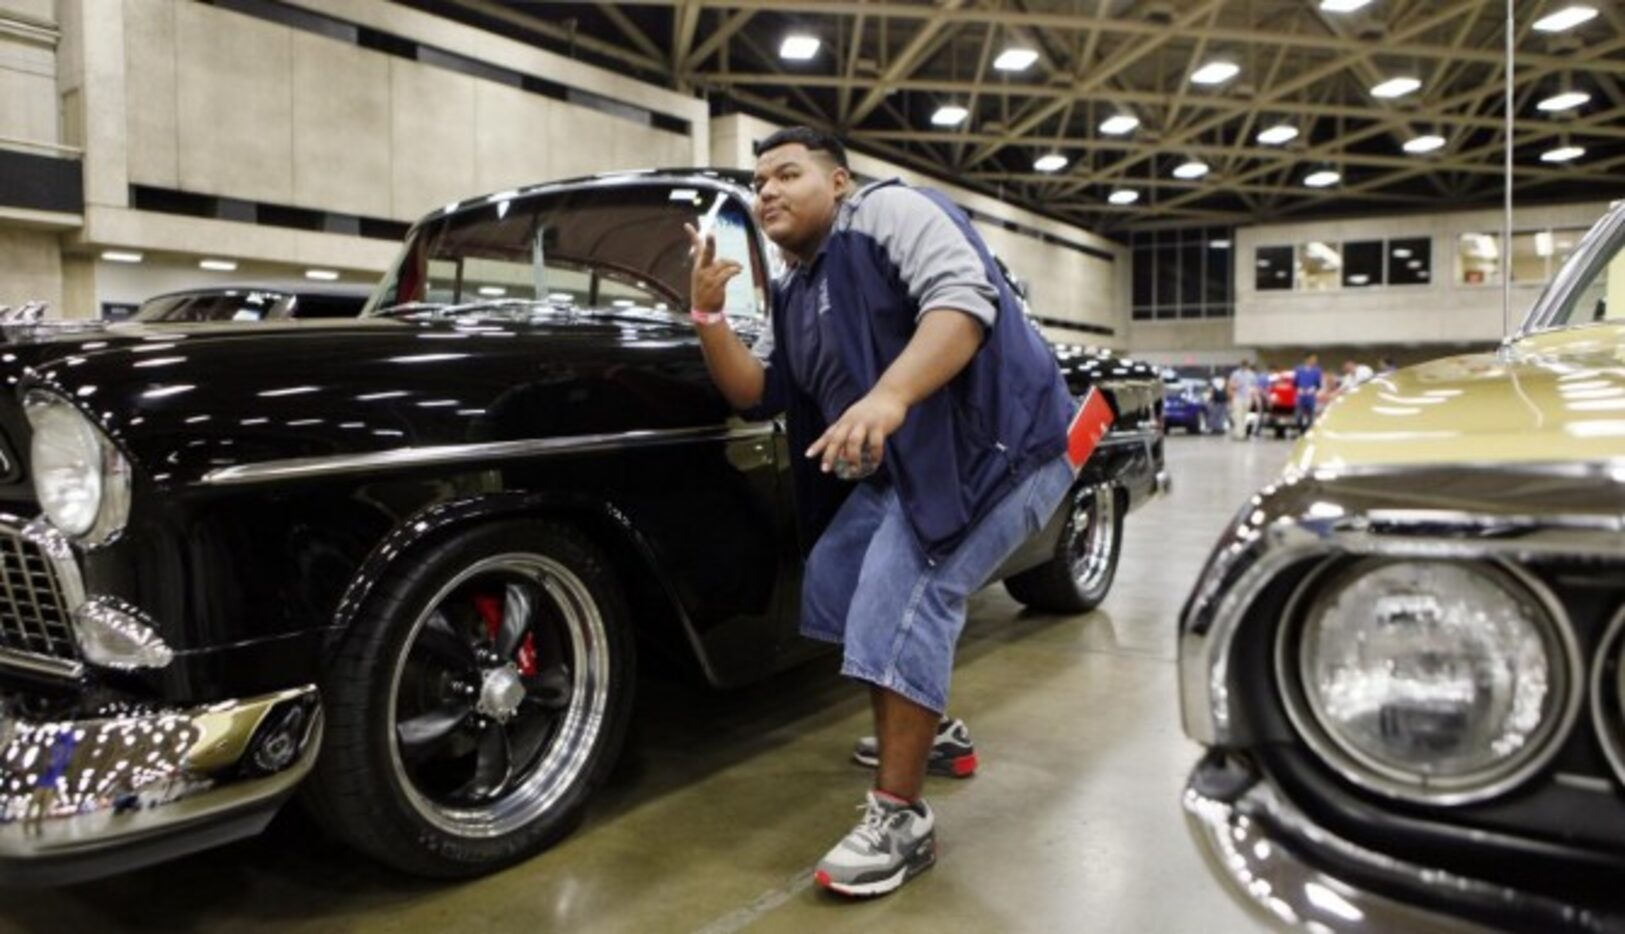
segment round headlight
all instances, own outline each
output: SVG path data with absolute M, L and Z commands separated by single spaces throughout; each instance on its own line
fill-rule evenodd
M 1291 689 L 1286 692 L 1294 720 L 1316 751 L 1355 784 L 1397 797 L 1447 804 L 1479 800 L 1512 788 L 1548 760 L 1575 717 L 1580 697 L 1579 657 L 1571 633 L 1559 623 L 1556 602 L 1537 593 L 1538 586 L 1496 566 L 1439 561 L 1365 561 L 1328 582 L 1295 627 L 1285 627 L 1279 659 L 1282 685 L 1297 684 L 1309 716 L 1304 719 Z M 1285 671 L 1295 654 L 1296 671 Z
M 25 398 L 25 411 L 32 428 L 31 467 L 35 490 L 46 518 L 62 532 L 97 544 L 121 530 L 128 515 L 128 465 L 121 453 L 76 407 L 52 394 L 35 391 Z

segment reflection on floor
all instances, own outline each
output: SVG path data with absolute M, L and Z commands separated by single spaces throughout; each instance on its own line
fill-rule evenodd
M 934 779 L 927 792 L 938 811 L 941 863 L 892 897 L 855 905 L 836 901 L 809 887 L 811 865 L 853 822 L 869 774 L 846 762 L 852 739 L 868 730 L 865 698 L 821 662 L 744 691 L 721 695 L 672 684 L 647 684 L 626 757 L 583 828 L 552 851 L 495 877 L 459 885 L 433 885 L 391 875 L 324 841 L 300 815 L 280 820 L 267 837 L 126 876 L 66 890 L 7 894 L 0 906 L 0 931 L 118 930 L 299 931 L 740 931 L 1047 931 L 1218 932 L 1255 930 L 1259 926 L 1218 887 L 1186 835 L 1177 796 L 1197 749 L 1180 734 L 1174 677 L 1175 617 L 1214 538 L 1237 506 L 1284 463 L 1288 444 L 1179 437 L 1167 444 L 1175 491 L 1131 516 L 1117 584 L 1101 611 L 1072 619 L 1027 615 L 997 587 L 976 596 L 956 671 L 954 710 L 970 722 L 984 766 L 970 782 Z

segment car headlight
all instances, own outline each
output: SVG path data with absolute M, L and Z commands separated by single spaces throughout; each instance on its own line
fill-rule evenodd
M 35 390 L 25 396 L 25 413 L 32 427 L 31 470 L 35 490 L 47 519 L 63 532 L 89 544 L 102 544 L 125 527 L 130 503 L 129 464 L 117 447 L 71 403 L 51 393 Z
M 1351 782 L 1392 796 L 1438 804 L 1458 804 L 1490 797 L 1514 787 L 1547 762 L 1576 716 L 1581 695 L 1580 661 L 1573 635 L 1558 619 L 1561 610 L 1537 585 L 1497 566 L 1443 561 L 1368 561 L 1361 562 L 1328 581 L 1295 624 L 1283 628 L 1277 655 L 1278 672 L 1287 697 L 1289 713 L 1312 747 Z

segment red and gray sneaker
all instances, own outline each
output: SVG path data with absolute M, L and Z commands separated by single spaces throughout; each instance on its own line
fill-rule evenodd
M 821 887 L 848 897 L 871 897 L 887 894 L 936 863 L 936 847 L 933 812 L 923 800 L 910 804 L 879 791 L 870 791 L 862 808 L 864 816 L 853 830 L 825 855 L 815 870 L 814 882 Z
M 939 722 L 936 735 L 927 760 L 927 774 L 958 778 L 968 778 L 974 774 L 978 765 L 977 756 L 966 725 L 961 719 L 942 718 Z M 875 736 L 860 738 L 853 749 L 853 761 L 873 769 L 879 766 L 879 743 Z

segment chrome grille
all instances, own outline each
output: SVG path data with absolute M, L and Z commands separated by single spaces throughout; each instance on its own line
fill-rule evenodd
M 55 662 L 76 665 L 80 655 L 71 628 L 69 600 L 65 596 L 66 587 L 57 564 L 31 536 L 14 526 L 0 520 L 0 665 L 9 661 L 45 663 Z

